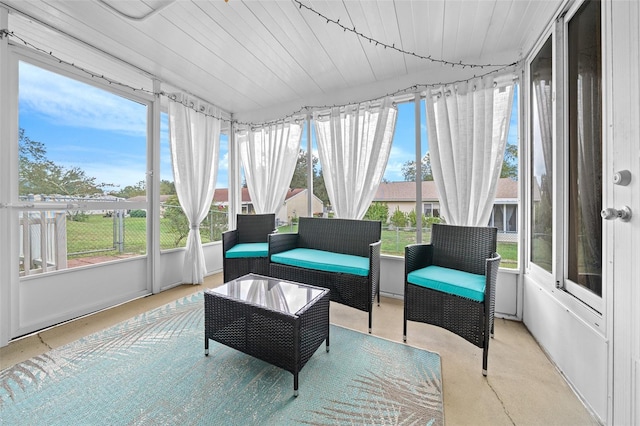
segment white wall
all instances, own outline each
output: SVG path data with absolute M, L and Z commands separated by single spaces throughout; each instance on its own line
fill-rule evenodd
M 571 297 L 552 287 L 542 285 L 533 280 L 529 275 L 525 275 L 524 280 L 523 312 L 525 325 L 590 409 L 603 421 L 607 416 L 607 361 L 608 343 L 602 331 L 596 327 L 601 318 L 595 314 L 589 315 L 588 311 L 575 312 L 580 309 L 577 305 L 570 306 L 570 299 L 562 300 Z
M 162 291 L 176 286 L 182 284 L 182 273 L 185 249 L 174 249 L 161 252 L 158 273 L 156 279 L 160 280 L 159 287 Z M 206 271 L 205 275 L 209 275 L 222 271 L 222 243 L 219 241 L 203 245 L 203 249 L 205 257 Z
M 18 282 L 19 287 L 13 293 L 18 302 L 12 305 L 11 314 L 11 335 L 15 337 L 35 331 L 45 327 L 112 306 L 150 293 L 146 283 L 147 258 L 143 257 L 99 264 L 80 268 L 76 268 L 25 277 Z

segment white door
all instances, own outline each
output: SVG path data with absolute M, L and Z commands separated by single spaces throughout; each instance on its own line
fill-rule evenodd
M 626 2 L 613 1 L 606 2 L 604 18 L 607 61 L 605 67 L 607 78 L 606 90 L 611 92 L 606 106 L 610 122 L 607 131 L 608 148 L 603 185 L 606 203 L 605 207 L 623 211 L 627 206 L 632 214 L 631 220 L 612 219 L 605 222 L 611 237 L 607 242 L 612 256 L 606 260 L 612 267 L 612 285 L 608 287 L 610 304 L 608 311 L 612 312 L 613 320 L 609 321 L 608 332 L 612 343 L 609 348 L 609 371 L 611 404 L 607 424 L 640 424 L 640 170 L 640 3 L 631 1 Z M 630 182 L 626 182 L 627 170 Z

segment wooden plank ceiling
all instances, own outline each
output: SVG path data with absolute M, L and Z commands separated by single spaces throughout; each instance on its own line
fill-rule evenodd
M 81 45 L 87 44 L 180 89 L 188 91 L 223 108 L 239 117 L 264 118 L 303 106 L 352 102 L 373 98 L 418 84 L 446 79 L 450 75 L 470 76 L 482 73 L 474 69 L 445 66 L 376 45 L 377 41 L 420 55 L 455 62 L 485 64 L 512 63 L 525 56 L 552 18 L 563 0 L 342 0 L 227 0 L 87 0 L 79 1 L 43 0 L 0 0 L 10 11 L 10 28 L 44 49 L 72 58 Z M 330 18 L 375 40 L 370 41 L 326 20 Z

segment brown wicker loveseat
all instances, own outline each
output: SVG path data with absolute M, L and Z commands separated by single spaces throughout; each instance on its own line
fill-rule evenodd
M 369 313 L 369 333 L 372 326 L 372 307 L 375 296 L 379 297 L 381 230 L 381 222 L 375 221 L 300 217 L 297 233 L 269 234 L 270 276 L 282 279 L 304 283 L 329 289 L 331 300 Z

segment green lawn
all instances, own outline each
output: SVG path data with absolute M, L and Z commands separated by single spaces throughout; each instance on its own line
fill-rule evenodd
M 67 251 L 70 257 L 82 257 L 88 255 L 83 253 L 94 253 L 98 251 L 103 255 L 115 255 L 121 252 L 117 248 L 118 238 L 118 221 L 111 217 L 104 217 L 100 215 L 87 215 L 86 220 L 78 221 L 67 220 Z M 125 217 L 124 222 L 124 244 L 122 253 L 135 254 L 146 254 L 146 218 L 137 218 Z
M 124 222 L 124 245 L 122 253 L 114 242 L 114 231 L 117 236 L 118 221 L 113 218 L 96 215 L 89 215 L 86 221 L 78 222 L 67 220 L 67 249 L 70 258 L 87 256 L 96 254 L 105 255 L 117 255 L 121 253 L 134 254 L 146 254 L 146 218 L 139 218 L 125 217 Z M 381 253 L 391 255 L 404 256 L 404 249 L 406 245 L 416 243 L 416 235 L 414 230 L 397 229 L 393 230 L 383 229 L 382 234 L 382 242 Z M 167 219 L 161 219 L 160 226 L 160 239 L 161 249 L 166 249 L 185 246 L 186 236 L 176 245 L 179 235 L 171 228 Z M 517 265 L 517 243 L 498 242 L 498 253 L 502 255 L 501 267 L 515 269 Z M 278 227 L 278 233 L 297 232 L 297 224 Z M 210 242 L 209 234 L 206 229 L 201 229 L 201 236 L 203 243 Z M 423 241 L 430 241 L 430 232 L 423 232 Z
M 133 254 L 138 255 L 146 253 L 146 217 L 125 217 L 123 223 L 124 243 L 119 248 L 120 222 L 118 218 L 110 217 L 105 217 L 101 215 L 87 215 L 85 220 L 81 221 L 67 220 L 67 252 L 69 258 L 76 258 L 99 255 L 106 256 L 115 256 L 121 254 Z M 169 219 L 161 218 L 160 223 L 160 243 L 161 249 L 168 249 L 186 246 L 186 230 L 182 236 L 172 227 Z M 212 241 L 209 229 L 203 227 L 200 231 L 202 243 L 207 243 Z
M 405 246 L 416 243 L 416 235 L 415 230 L 394 229 L 396 230 L 383 229 L 382 234 L 382 240 L 381 253 L 391 255 L 404 256 L 404 250 Z M 517 243 L 499 242 L 497 249 L 502 258 L 500 267 L 513 269 L 517 268 Z M 278 233 L 297 232 L 297 225 L 287 225 L 278 228 Z M 430 232 L 423 232 L 423 241 L 430 241 Z

